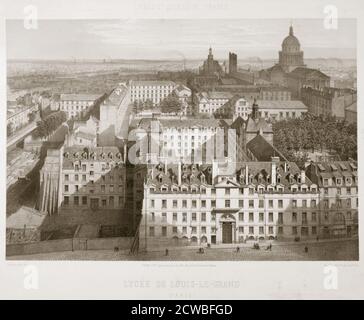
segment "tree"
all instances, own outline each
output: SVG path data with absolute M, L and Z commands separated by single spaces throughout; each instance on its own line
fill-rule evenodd
M 10 121 L 7 125 L 7 135 L 8 137 L 12 135 L 13 133 L 13 128 L 14 130 L 13 125 Z
M 177 96 L 171 94 L 161 101 L 160 106 L 162 112 L 165 113 L 177 113 L 181 111 L 182 105 Z
M 36 112 L 32 111 L 34 112 L 29 113 L 28 115 L 28 119 L 30 123 L 34 121 L 36 117 Z

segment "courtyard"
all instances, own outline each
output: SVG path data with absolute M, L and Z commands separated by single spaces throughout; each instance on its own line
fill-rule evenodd
M 205 248 L 203 253 L 199 253 L 197 247 L 168 248 L 168 256 L 165 252 L 165 248 L 158 250 L 150 250 L 146 252 L 140 252 L 136 255 L 129 255 L 127 251 L 122 251 L 116 252 L 112 250 L 76 251 L 59 252 L 21 256 L 17 256 L 7 257 L 8 260 L 83 260 L 116 261 L 122 260 L 129 261 L 357 261 L 359 258 L 359 252 L 358 239 L 350 239 L 348 240 L 333 240 L 302 243 L 274 243 L 271 250 L 266 250 L 266 246 L 261 246 L 260 249 L 253 249 L 253 245 L 248 245 L 240 246 L 240 250 L 237 253 L 236 246 L 217 247 Z M 307 247 L 307 252 L 304 248 Z

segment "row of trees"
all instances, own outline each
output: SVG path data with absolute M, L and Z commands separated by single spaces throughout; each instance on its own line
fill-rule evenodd
M 61 111 L 60 111 L 53 113 L 41 120 L 37 122 L 37 130 L 38 136 L 42 138 L 47 137 L 48 137 L 63 123 L 67 120 L 67 116 L 65 112 Z
M 177 113 L 181 111 L 182 105 L 177 96 L 173 93 L 164 98 L 160 103 L 159 106 L 154 106 L 153 102 L 149 99 L 143 102 L 135 101 L 133 106 L 134 108 L 134 112 L 136 113 L 144 110 L 148 110 L 152 109 L 159 108 L 162 113 Z
M 278 121 L 273 124 L 274 140 L 274 145 L 290 160 L 295 161 L 297 157 L 302 161 L 308 156 L 308 152 L 327 152 L 331 154 L 335 154 L 339 156 L 341 160 L 346 160 L 349 158 L 357 159 L 357 125 L 354 123 L 350 123 L 343 121 L 339 121 L 334 117 L 317 116 L 307 113 L 300 118 Z

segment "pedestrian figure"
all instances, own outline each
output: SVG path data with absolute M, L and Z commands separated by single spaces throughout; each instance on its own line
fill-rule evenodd
M 169 254 L 169 250 L 167 248 L 165 251 L 165 256 L 168 256 Z
M 318 237 L 317 235 L 316 240 L 319 241 L 319 236 Z
M 272 244 L 270 242 L 269 247 L 270 252 L 272 249 Z
M 309 247 L 305 246 L 305 253 L 308 253 L 308 248 Z
M 236 250 L 237 253 L 240 252 L 240 247 L 237 247 Z

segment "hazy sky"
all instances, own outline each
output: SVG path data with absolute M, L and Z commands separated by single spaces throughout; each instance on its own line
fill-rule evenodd
M 271 58 L 277 59 L 282 41 L 287 34 L 291 20 L 281 19 L 262 20 L 258 19 L 230 20 L 159 20 L 38 20 L 38 29 L 25 30 L 22 20 L 8 20 L 6 24 L 7 48 L 7 55 L 9 59 L 69 59 L 74 58 L 97 59 L 180 59 L 184 56 L 186 59 L 205 58 L 209 47 L 212 45 L 214 56 L 219 59 L 227 59 L 229 51 L 237 53 L 239 58 L 258 56 L 264 59 Z M 292 20 L 295 34 L 298 38 L 304 51 L 305 58 L 331 57 L 344 58 L 356 58 L 356 20 L 339 20 L 338 30 L 326 30 L 321 19 Z

